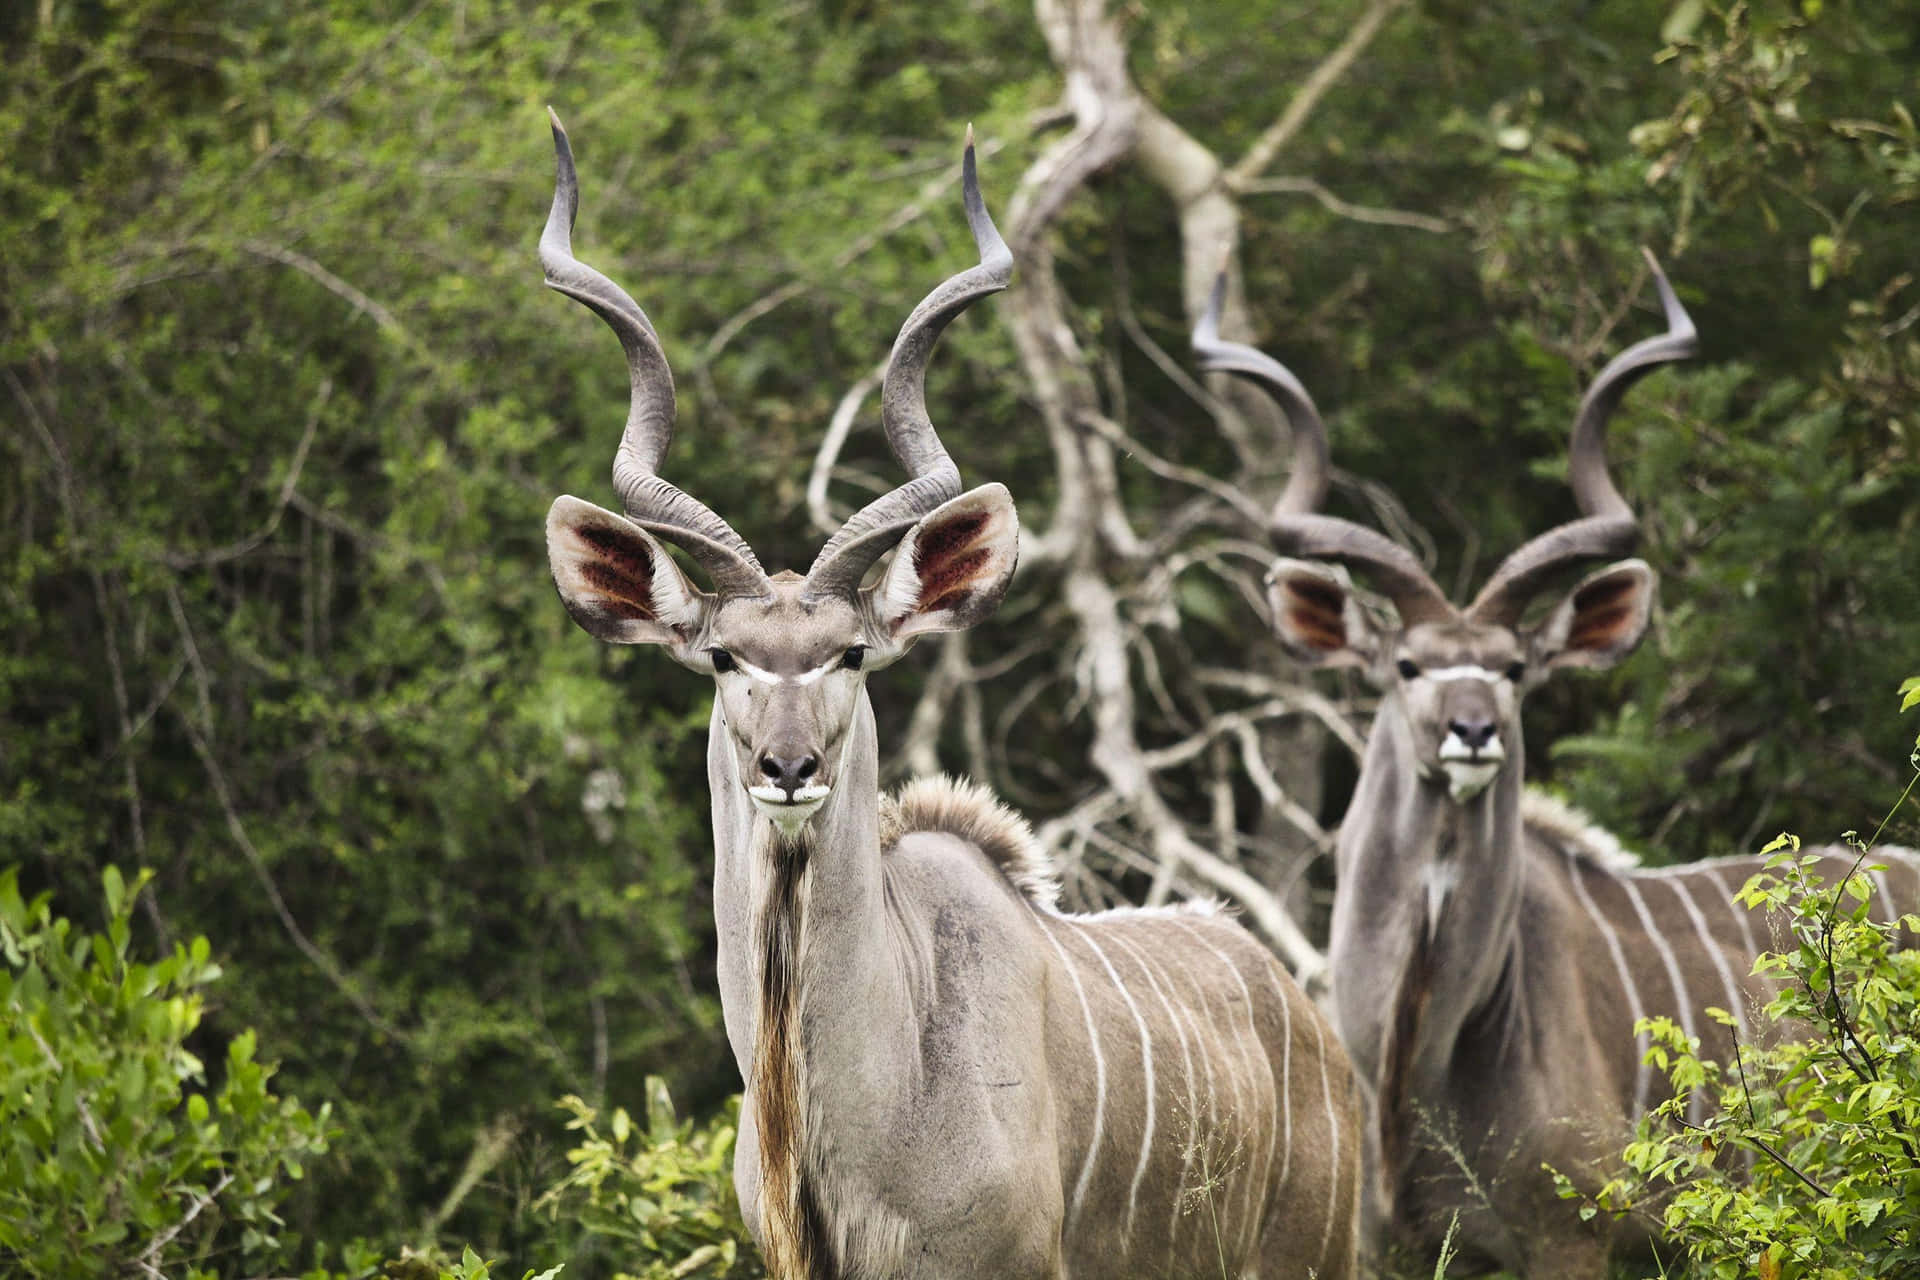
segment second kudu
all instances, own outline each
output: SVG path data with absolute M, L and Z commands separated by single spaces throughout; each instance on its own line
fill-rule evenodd
M 613 471 L 625 516 L 561 496 L 547 517 L 551 571 L 570 614 L 592 635 L 615 644 L 652 644 L 716 683 L 707 754 L 714 834 L 718 973 L 727 1035 L 747 1088 L 734 1175 L 742 1206 L 774 1275 L 784 1280 L 832 1277 L 1351 1276 L 1356 1262 L 1360 1105 L 1347 1061 L 1325 1021 L 1261 944 L 1231 920 L 1205 909 L 1061 914 L 1055 882 L 1024 823 L 978 787 L 926 779 L 884 798 L 866 676 L 900 657 L 918 635 L 971 627 L 995 609 L 1016 566 L 1018 527 L 1007 489 L 994 483 L 966 492 L 925 411 L 924 370 L 934 339 L 966 305 L 1005 286 L 1013 264 L 978 195 L 971 144 L 963 162 L 964 200 L 982 262 L 935 288 L 901 328 L 883 385 L 883 419 L 893 452 L 913 478 L 849 518 L 802 574 L 764 572 L 750 547 L 724 520 L 657 474 L 671 434 L 674 395 L 665 357 L 648 319 L 625 292 L 570 252 L 577 185 L 567 138 L 554 120 L 558 187 L 540 247 L 548 285 L 592 308 L 620 337 L 630 366 L 631 408 Z M 659 541 L 676 543 L 712 577 L 712 593 L 696 588 Z M 871 587 L 861 581 L 889 549 L 895 557 Z
M 1268 576 L 1274 624 L 1287 650 L 1308 665 L 1358 667 L 1383 692 L 1336 849 L 1337 882 L 1330 939 L 1331 1009 L 1368 1099 L 1367 1237 L 1432 1252 L 1455 1214 L 1465 1255 L 1449 1274 L 1479 1265 L 1552 1280 L 1602 1280 L 1610 1250 L 1646 1244 L 1641 1224 L 1581 1223 L 1542 1166 L 1561 1170 L 1591 1192 L 1612 1170 L 1638 1116 L 1664 1095 L 1633 1028 L 1639 1017 L 1667 1014 L 1725 1060 L 1730 1036 L 1702 1012 L 1714 1005 L 1744 1017 L 1767 993 L 1749 978 L 1753 957 L 1769 940 L 1765 919 L 1732 904 L 1732 896 L 1764 860 L 1739 856 L 1651 870 L 1566 807 L 1524 789 L 1520 699 L 1559 669 L 1608 667 L 1635 649 L 1648 623 L 1656 576 L 1643 560 L 1623 559 L 1590 573 L 1534 621 L 1527 610 L 1573 564 L 1622 554 L 1636 541 L 1637 521 L 1607 474 L 1604 425 L 1629 385 L 1658 365 L 1695 354 L 1695 329 L 1656 263 L 1652 265 L 1669 331 L 1636 344 L 1607 365 L 1586 393 L 1571 432 L 1570 483 L 1582 517 L 1535 538 L 1508 556 L 1468 606 L 1455 607 L 1410 552 L 1373 530 L 1316 512 L 1329 486 L 1327 433 L 1310 396 L 1287 369 L 1255 349 L 1218 340 L 1219 288 L 1192 341 L 1206 368 L 1248 376 L 1278 398 L 1296 433 L 1294 470 L 1270 517 L 1270 538 L 1284 554 Z M 1887 903 L 1920 900 L 1908 854 L 1875 851 L 1876 917 L 1891 918 Z M 1390 600 L 1398 619 L 1385 623 L 1360 604 L 1336 563 L 1365 576 Z M 1830 849 L 1821 870 L 1831 880 L 1852 865 L 1852 854 Z

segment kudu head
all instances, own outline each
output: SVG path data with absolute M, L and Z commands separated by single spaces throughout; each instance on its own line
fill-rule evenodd
M 1607 364 L 1588 390 L 1575 417 L 1570 450 L 1570 481 L 1581 516 L 1524 544 L 1506 558 L 1470 604 L 1457 608 L 1407 550 L 1374 530 L 1316 512 L 1328 489 L 1329 453 L 1325 426 L 1306 390 L 1286 368 L 1260 351 L 1218 338 L 1224 276 L 1192 338 L 1205 369 L 1235 372 L 1263 386 L 1280 402 L 1295 432 L 1293 471 L 1269 518 L 1269 537 L 1283 557 L 1268 574 L 1268 596 L 1278 636 L 1291 655 L 1310 665 L 1360 667 L 1383 692 L 1382 720 L 1402 727 L 1417 775 L 1461 801 L 1477 796 L 1509 765 L 1518 768 L 1520 696 L 1559 668 L 1609 666 L 1634 650 L 1645 632 L 1657 579 L 1641 559 L 1619 560 L 1586 576 L 1537 620 L 1522 625 L 1529 606 L 1559 573 L 1579 561 L 1621 555 L 1635 543 L 1638 523 L 1608 475 L 1604 447 L 1605 424 L 1629 386 L 1655 367 L 1697 353 L 1696 331 L 1656 261 L 1648 254 L 1669 331 L 1634 345 Z M 1344 567 L 1368 578 L 1395 606 L 1398 625 L 1382 624 L 1354 598 Z
M 943 282 L 911 313 L 894 344 L 882 392 L 883 421 L 892 452 L 913 478 L 854 513 L 817 554 L 806 574 L 765 572 L 749 545 L 719 516 L 657 474 L 672 433 L 675 394 L 663 350 L 649 320 L 623 289 L 573 257 L 569 241 L 579 192 L 568 139 L 556 116 L 552 121 L 557 160 L 556 193 L 539 247 L 547 285 L 591 308 L 616 332 L 626 352 L 631 382 L 630 412 L 612 471 L 624 516 L 567 495 L 553 502 L 546 524 L 551 573 L 570 615 L 589 633 L 612 644 L 661 644 L 677 663 L 715 678 L 718 708 L 735 752 L 736 773 L 757 808 L 791 836 L 820 808 L 835 787 L 867 674 L 896 660 L 919 634 L 966 629 L 993 613 L 1012 576 L 1018 551 L 1018 525 L 1011 497 L 999 483 L 961 492 L 960 477 L 926 415 L 924 377 L 928 355 L 941 330 L 973 301 L 1006 287 L 1013 264 L 979 194 L 970 129 L 963 164 L 964 203 L 981 262 Z M 661 539 L 679 546 L 707 573 L 713 590 L 700 590 L 668 554 Z M 868 570 L 896 546 L 897 554 L 876 583 L 862 586 Z

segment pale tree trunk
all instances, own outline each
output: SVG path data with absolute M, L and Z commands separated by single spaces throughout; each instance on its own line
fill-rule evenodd
M 1228 283 L 1220 331 L 1231 340 L 1252 339 L 1238 260 L 1243 197 L 1266 190 L 1304 193 L 1353 216 L 1435 232 L 1446 225 L 1426 215 L 1346 207 L 1311 179 L 1266 175 L 1405 0 L 1372 0 L 1243 156 L 1229 164 L 1140 94 L 1127 71 L 1126 23 L 1099 0 L 1036 0 L 1035 17 L 1063 81 L 1061 105 L 1048 121 L 1070 124 L 1024 173 L 1001 223 L 1017 265 L 1005 305 L 1027 385 L 1051 451 L 1057 502 L 1044 520 L 1025 501 L 1020 593 L 1036 602 L 1033 642 L 999 661 L 978 661 L 961 638 L 946 639 L 896 762 L 917 773 L 938 766 L 942 725 L 960 722 L 967 768 L 1020 800 L 1025 780 L 993 757 L 980 688 L 1036 653 L 1055 662 L 1048 713 L 1084 733 L 1087 766 L 1075 801 L 1053 815 L 1035 811 L 1040 835 L 1066 871 L 1070 900 L 1087 907 L 1117 900 L 1114 877 L 1143 876 L 1147 900 L 1214 894 L 1234 902 L 1304 981 L 1317 978 L 1324 961 L 1308 935 L 1304 867 L 1332 845 L 1320 824 L 1322 761 L 1330 742 L 1358 755 L 1361 739 L 1351 710 L 1317 694 L 1265 633 L 1265 507 L 1277 492 L 1291 443 L 1285 419 L 1267 398 L 1224 376 L 1196 381 L 1184 351 L 1161 352 L 1136 328 L 1135 338 L 1194 399 L 1194 430 L 1216 429 L 1235 452 L 1235 474 L 1209 477 L 1157 456 L 1131 437 L 1080 325 L 1089 305 L 1068 297 L 1055 261 L 1056 222 L 1097 174 L 1131 164 L 1168 196 L 1178 213 L 1183 302 L 1190 327 L 1223 269 Z M 1228 669 L 1207 669 L 1183 642 L 1174 585 L 1181 572 L 1211 572 L 1248 605 L 1248 644 Z M 1178 487 L 1155 511 L 1128 511 L 1121 477 L 1142 466 Z M 850 392 L 815 472 L 824 520 L 824 483 L 849 416 L 874 383 L 871 376 Z M 1142 740 L 1143 710 L 1182 727 L 1175 739 Z M 1012 698 L 1014 724 L 1038 703 Z
M 1136 737 L 1136 672 L 1142 666 L 1122 602 L 1140 595 L 1129 580 L 1147 577 L 1169 549 L 1137 534 L 1121 502 L 1111 431 L 1052 264 L 1050 225 L 1090 177 L 1111 166 L 1133 163 L 1173 201 L 1179 218 L 1184 301 L 1190 325 L 1199 316 L 1218 273 L 1228 274 L 1221 332 L 1240 341 L 1250 336 L 1238 264 L 1241 187 L 1261 177 L 1402 2 L 1377 0 L 1296 92 L 1287 109 L 1232 168 L 1140 94 L 1128 75 L 1122 23 L 1100 0 L 1036 0 L 1036 18 L 1063 78 L 1073 129 L 1029 168 L 1010 207 L 1009 240 L 1020 265 L 1009 298 L 1020 355 L 1041 407 L 1060 481 L 1060 503 L 1030 556 L 1036 573 L 1058 575 L 1083 648 L 1076 668 L 1092 725 L 1091 759 L 1115 804 L 1098 795 L 1042 828 L 1052 844 L 1123 845 L 1146 853 L 1154 865 L 1153 894 L 1161 897 L 1176 885 L 1223 893 L 1238 902 L 1302 977 L 1311 977 L 1322 963 L 1292 911 L 1245 870 L 1234 835 L 1243 825 L 1226 772 L 1237 764 L 1248 771 L 1266 807 L 1291 815 L 1295 823 L 1257 824 L 1288 833 L 1286 862 L 1312 858 L 1325 847 L 1312 819 L 1321 802 L 1320 760 L 1328 731 L 1309 713 L 1278 717 L 1254 727 L 1216 713 L 1209 728 L 1213 742 L 1195 761 L 1215 774 L 1211 810 L 1203 819 L 1180 814 L 1162 794 L 1150 752 Z M 1267 401 L 1221 379 L 1212 386 L 1216 424 L 1232 444 L 1247 475 L 1270 472 L 1286 426 Z M 1294 673 L 1277 669 L 1271 646 L 1259 645 L 1269 656 L 1264 677 L 1281 697 L 1309 695 Z M 1088 825 L 1108 827 L 1104 841 L 1092 837 Z

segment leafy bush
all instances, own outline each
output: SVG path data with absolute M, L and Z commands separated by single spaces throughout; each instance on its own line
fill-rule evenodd
M 216 1083 L 187 1043 L 202 1023 L 203 989 L 221 975 L 204 937 L 150 964 L 130 958 L 131 912 L 147 873 L 130 885 L 110 866 L 103 877 L 108 924 L 103 934 L 85 933 L 52 914 L 47 895 L 24 901 L 12 867 L 0 872 L 0 1121 L 0 1272 L 35 1277 L 89 1277 L 119 1273 L 215 1275 L 277 1251 L 281 1223 L 274 1210 L 309 1159 L 327 1149 L 327 1107 L 315 1115 L 267 1090 L 273 1068 L 256 1061 L 254 1035 L 245 1031 L 228 1042 Z
M 679 1280 L 686 1277 L 738 1280 L 765 1275 L 741 1215 L 729 1171 L 737 1128 L 738 1098 L 706 1125 L 678 1121 L 664 1080 L 650 1076 L 645 1083 L 647 1112 L 645 1129 L 637 1128 L 625 1108 L 615 1108 L 603 1135 L 596 1110 L 574 1095 L 558 1104 L 571 1115 L 568 1128 L 581 1134 L 580 1144 L 567 1153 L 573 1170 L 537 1204 L 558 1218 L 563 1213 L 589 1236 L 603 1239 L 623 1280 Z
M 1642 1020 L 1654 1039 L 1648 1058 L 1668 1073 L 1677 1094 L 1650 1115 L 1624 1154 L 1633 1176 L 1613 1180 L 1581 1212 L 1635 1212 L 1658 1208 L 1667 1234 L 1688 1253 L 1685 1274 L 1705 1280 L 1846 1280 L 1920 1277 L 1920 950 L 1899 950 L 1901 928 L 1920 931 L 1920 914 L 1885 925 L 1869 919 L 1871 843 L 1849 835 L 1859 852 L 1854 871 L 1835 884 L 1824 883 L 1796 838 L 1784 835 L 1769 845 L 1768 871 L 1752 878 L 1736 898 L 1749 907 L 1765 907 L 1784 923 L 1783 951 L 1761 955 L 1754 968 L 1780 984 L 1764 1015 L 1776 1039 L 1759 1046 L 1742 1043 L 1731 1066 L 1701 1058 L 1698 1043 L 1666 1017 Z M 1687 1121 L 1689 1094 L 1697 1087 L 1719 1101 L 1719 1111 L 1698 1125 Z M 1905 707 L 1920 701 L 1920 681 L 1910 680 L 1901 689 Z M 1713 1010 L 1720 1022 L 1735 1026 L 1731 1014 Z M 1920 780 L 1919 741 L 1912 762 Z

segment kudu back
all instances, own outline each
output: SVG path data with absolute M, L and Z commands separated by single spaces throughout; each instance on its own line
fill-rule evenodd
M 963 163 L 964 204 L 982 261 L 938 286 L 907 319 L 894 346 L 881 397 L 888 443 L 912 478 L 851 516 L 802 573 L 769 573 L 726 521 L 658 475 L 674 418 L 671 375 L 652 325 L 625 291 L 571 255 L 577 187 L 569 143 L 556 118 L 557 190 L 540 249 L 548 284 L 591 308 L 619 335 L 631 369 L 631 406 L 613 469 L 624 515 L 566 496 L 554 501 L 546 526 L 552 574 L 569 613 L 591 634 L 613 644 L 655 644 L 716 687 L 707 749 L 714 835 L 718 975 L 727 1035 L 747 1088 L 734 1174 L 741 1202 L 773 1275 L 789 1280 L 825 1277 L 1352 1276 L 1356 1264 L 1360 1103 L 1347 1060 L 1326 1022 L 1259 942 L 1224 915 L 1203 907 L 1076 916 L 1056 909 L 1057 882 L 1024 823 L 976 786 L 932 778 L 883 798 L 867 676 L 901 657 L 918 635 L 970 628 L 994 611 L 1015 569 L 1019 529 L 1007 489 L 993 483 L 966 492 L 926 413 L 923 372 L 937 334 L 972 301 L 1005 287 L 1013 264 L 980 199 L 970 139 Z M 711 578 L 711 592 L 695 586 L 662 544 L 678 544 Z
M 1604 424 L 1629 386 L 1657 366 L 1695 354 L 1694 326 L 1649 254 L 1669 329 L 1610 361 L 1585 394 L 1571 434 L 1570 481 L 1581 517 L 1534 538 L 1509 555 L 1468 605 L 1454 606 L 1410 552 L 1373 530 L 1317 512 L 1329 485 L 1327 432 L 1310 396 L 1290 372 L 1262 352 L 1218 339 L 1219 286 L 1193 340 L 1206 368 L 1245 375 L 1279 400 L 1296 434 L 1293 472 L 1269 519 L 1269 536 L 1283 556 L 1269 572 L 1269 604 L 1282 645 L 1308 666 L 1358 668 L 1382 694 L 1336 849 L 1337 882 L 1329 946 L 1330 1009 L 1368 1098 L 1366 1236 L 1373 1246 L 1406 1245 L 1430 1257 L 1456 1214 L 1463 1256 L 1449 1275 L 1480 1265 L 1553 1280 L 1602 1280 L 1611 1251 L 1648 1243 L 1642 1223 L 1585 1222 L 1557 1194 L 1546 1165 L 1592 1192 L 1614 1171 L 1636 1119 L 1665 1095 L 1633 1027 L 1642 1016 L 1669 1015 L 1726 1061 L 1732 1037 L 1703 1011 L 1714 1005 L 1745 1019 L 1769 994 L 1750 974 L 1754 957 L 1770 940 L 1766 916 L 1734 906 L 1733 895 L 1764 860 L 1739 856 L 1650 870 L 1573 810 L 1523 789 L 1522 696 L 1560 670 L 1609 667 L 1635 649 L 1647 626 L 1657 580 L 1643 560 L 1620 559 L 1584 576 L 1534 619 L 1529 611 L 1573 565 L 1623 555 L 1637 539 L 1637 522 L 1606 471 Z M 1869 859 L 1877 919 L 1920 901 L 1920 881 L 1909 852 L 1886 848 Z M 1385 621 L 1356 597 L 1345 570 L 1365 575 L 1398 615 Z M 1821 871 L 1834 880 L 1854 863 L 1851 850 L 1824 850 Z

